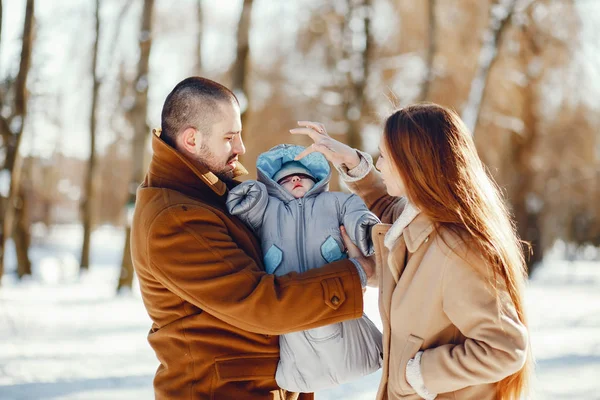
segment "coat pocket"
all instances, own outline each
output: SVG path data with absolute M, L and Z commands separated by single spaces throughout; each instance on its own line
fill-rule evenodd
M 265 269 L 268 274 L 273 274 L 282 261 L 283 256 L 283 252 L 276 246 L 272 245 L 268 250 L 264 256 L 264 260 Z
M 420 349 L 423 343 L 423 339 L 417 336 L 410 334 L 405 342 L 401 353 L 397 354 L 398 347 L 391 346 L 390 353 L 389 379 L 388 383 L 390 390 L 398 395 L 403 395 L 414 394 L 415 390 L 411 386 L 406 379 L 406 367 L 410 359 L 413 358 Z
M 334 236 L 328 236 L 321 246 L 321 253 L 324 259 L 329 263 L 343 259 L 348 257 L 346 253 L 343 252 L 341 247 L 333 237 Z
M 237 355 L 239 356 L 221 357 L 215 359 L 215 364 L 217 379 L 222 382 L 247 381 L 269 379 L 274 379 L 279 360 L 279 356 L 269 355 Z
M 325 342 L 328 342 L 340 340 L 343 336 L 343 328 L 342 323 L 337 323 L 325 326 L 311 329 L 304 331 L 304 335 L 308 341 L 314 344 L 321 344 Z

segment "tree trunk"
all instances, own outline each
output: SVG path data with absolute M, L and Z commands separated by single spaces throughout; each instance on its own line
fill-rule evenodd
M 362 149 L 363 147 L 361 132 L 361 121 L 363 116 L 366 96 L 365 90 L 370 68 L 370 54 L 372 46 L 372 36 L 370 31 L 371 17 L 371 0 L 363 0 L 356 4 L 352 0 L 348 0 L 348 12 L 344 23 L 346 32 L 345 36 L 347 42 L 342 44 L 344 48 L 343 54 L 343 58 L 351 62 L 354 59 L 360 59 L 360 65 L 361 75 L 356 77 L 352 75 L 352 67 L 346 74 L 346 80 L 347 85 L 343 111 L 343 117 L 348 121 L 348 129 L 346 133 L 346 142 L 350 147 Z M 350 21 L 354 19 L 353 14 L 357 8 L 366 10 L 362 18 L 363 32 L 365 43 L 364 49 L 360 52 L 359 57 L 354 57 L 354 37 L 355 33 L 350 25 Z
M 544 253 L 542 243 L 541 221 L 540 210 L 534 208 L 535 203 L 529 198 L 534 192 L 534 180 L 536 173 L 531 164 L 534 157 L 534 147 L 539 135 L 538 121 L 535 110 L 538 106 L 537 94 L 540 81 L 540 75 L 528 75 L 528 81 L 523 87 L 524 98 L 521 118 L 524 125 L 524 130 L 522 134 L 513 134 L 511 138 L 511 150 L 509 154 L 513 156 L 511 162 L 516 171 L 515 187 L 511 201 L 513 208 L 514 218 L 519 236 L 525 243 L 525 258 L 528 274 L 530 277 L 535 268 L 543 258 Z M 521 68 L 526 71 L 529 65 L 540 56 L 540 50 L 536 44 L 533 31 L 524 30 L 520 45 L 520 60 Z
M 251 0 L 244 0 L 243 7 L 238 24 L 236 57 L 232 72 L 232 90 L 240 91 L 247 95 L 246 90 L 247 63 L 249 52 L 249 34 L 251 22 L 251 16 L 253 1 Z
M 34 8 L 34 0 L 27 0 L 24 23 L 21 56 L 19 70 L 15 80 L 15 91 L 13 109 L 9 118 L 2 118 L 1 130 L 6 154 L 4 169 L 8 171 L 11 176 L 8 196 L 2 203 L 3 208 L 0 212 L 0 247 L 0 279 L 4 271 L 5 240 L 12 234 L 15 212 L 15 203 L 20 186 L 22 163 L 22 157 L 18 154 L 22 138 L 23 129 L 27 114 L 27 79 L 30 68 L 33 42 Z M 17 128 L 14 132 L 8 128 L 17 121 Z
M 13 236 L 16 252 L 18 264 L 17 269 L 17 274 L 20 279 L 26 275 L 31 275 L 31 263 L 29 259 L 28 252 L 30 245 L 30 235 L 29 228 L 30 224 L 29 211 L 29 206 L 30 202 L 29 197 L 30 192 L 21 185 L 18 204 L 16 207 L 15 216 L 15 223 Z
M 3 13 L 3 2 L 4 1 L 0 0 L 0 44 L 1 42 L 2 27 Z
M 135 101 L 131 110 L 127 113 L 127 117 L 131 123 L 134 133 L 132 147 L 133 173 L 129 188 L 130 193 L 127 203 L 128 208 L 134 206 L 137 187 L 144 178 L 146 166 L 146 142 L 150 130 L 147 124 L 148 82 L 149 62 L 152 40 L 152 19 L 154 0 L 145 0 L 143 10 L 139 44 L 140 50 L 140 56 L 135 84 Z M 125 240 L 120 276 L 117 288 L 117 292 L 126 287 L 131 288 L 132 286 L 134 273 L 130 250 L 130 218 L 127 218 L 127 232 Z
M 433 75 L 434 59 L 437 49 L 437 42 L 436 38 L 437 30 L 437 26 L 435 9 L 436 5 L 436 0 L 428 0 L 428 43 L 426 57 L 426 63 L 427 69 L 426 76 L 424 80 L 418 100 L 420 101 L 424 101 L 428 99 L 430 90 L 431 83 L 434 77 Z
M 242 128 L 247 125 L 248 110 L 250 109 L 250 96 L 247 78 L 248 70 L 247 72 L 249 53 L 249 35 L 251 23 L 251 16 L 253 0 L 244 0 L 241 14 L 238 22 L 236 56 L 234 64 L 231 71 L 232 81 L 232 90 L 238 98 L 241 107 L 241 118 Z M 245 161 L 245 156 L 241 155 L 240 160 L 243 164 Z
M 98 50 L 100 31 L 100 0 L 96 0 L 95 9 L 95 37 L 93 49 L 93 55 L 91 72 L 93 84 L 91 109 L 90 116 L 90 154 L 88 164 L 88 168 L 85 183 L 85 191 L 82 198 L 81 208 L 82 212 L 83 234 L 83 240 L 80 267 L 80 269 L 89 269 L 90 259 L 91 235 L 93 228 L 94 180 L 97 165 L 95 148 L 97 119 L 96 116 L 99 88 L 100 84 L 97 76 Z
M 198 33 L 197 31 L 196 64 L 194 70 L 196 75 L 198 76 L 202 75 L 203 66 L 202 59 L 202 46 L 204 29 L 203 18 L 203 11 L 202 4 L 203 0 L 197 0 L 197 21 Z
M 497 58 L 503 35 L 515 10 L 516 0 L 511 0 L 502 13 L 497 12 L 500 5 L 493 4 L 491 8 L 488 32 L 484 35 L 484 40 L 480 52 L 478 66 L 475 77 L 472 82 L 467 102 L 462 113 L 462 117 L 466 125 L 474 136 L 477 126 L 483 101 L 485 96 L 485 90 L 487 86 L 489 77 L 489 73 L 493 65 Z
M 537 82 L 534 80 L 529 82 L 526 89 L 526 100 L 527 108 L 524 112 L 523 118 L 526 129 L 523 135 L 513 134 L 511 140 L 512 147 L 513 165 L 517 172 L 516 184 L 512 200 L 514 217 L 519 237 L 529 244 L 525 246 L 525 259 L 529 277 L 538 263 L 543 257 L 543 249 L 541 243 L 541 231 L 539 210 L 532 209 L 532 202 L 528 198 L 534 187 L 534 172 L 531 165 L 534 145 L 537 135 L 536 120 L 532 110 L 535 105 L 533 91 Z

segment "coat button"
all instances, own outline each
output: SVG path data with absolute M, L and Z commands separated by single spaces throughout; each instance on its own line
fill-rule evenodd
M 331 299 L 331 303 L 334 305 L 338 305 L 340 301 L 340 300 L 337 296 L 333 296 Z
M 428 242 L 429 238 L 429 236 L 427 236 L 424 241 L 426 244 Z

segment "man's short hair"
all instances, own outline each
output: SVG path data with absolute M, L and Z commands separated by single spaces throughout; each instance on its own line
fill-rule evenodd
M 167 97 L 163 106 L 161 117 L 162 139 L 168 144 L 175 148 L 175 140 L 178 134 L 189 127 L 194 127 L 204 134 L 210 134 L 212 124 L 220 117 L 219 102 L 231 102 L 239 105 L 238 99 L 231 90 L 216 82 L 202 77 L 189 77 L 178 83 Z

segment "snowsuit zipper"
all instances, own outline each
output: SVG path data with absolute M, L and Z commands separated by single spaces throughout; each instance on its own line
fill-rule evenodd
M 298 229 L 298 241 L 297 239 L 298 247 L 298 255 L 300 263 L 299 267 L 300 271 L 304 272 L 307 271 L 306 265 L 306 261 L 304 239 L 304 234 L 305 226 L 303 208 L 303 198 L 299 198 L 297 203 L 298 207 L 298 218 L 299 222 Z

